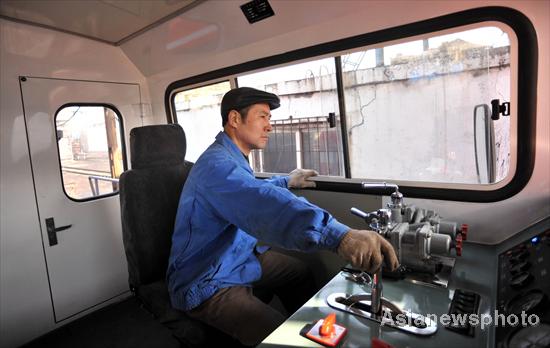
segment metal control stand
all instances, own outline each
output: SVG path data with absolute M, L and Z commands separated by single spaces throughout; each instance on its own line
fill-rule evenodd
M 434 334 L 437 330 L 437 323 L 428 318 L 416 313 L 409 312 L 405 312 L 396 305 L 382 296 L 383 285 L 382 282 L 382 272 L 381 268 L 374 276 L 370 286 L 370 293 L 363 293 L 351 295 L 343 293 L 334 293 L 328 296 L 327 303 L 332 308 L 375 321 L 383 325 L 392 327 L 410 333 L 418 335 L 426 336 Z
M 384 208 L 367 213 L 355 208 L 351 208 L 351 213 L 363 219 L 370 229 L 376 231 L 392 244 L 399 258 L 401 266 L 398 271 L 393 273 L 385 272 L 385 276 L 392 278 L 403 279 L 416 283 L 421 283 L 438 287 L 447 287 L 450 276 L 455 263 L 455 256 L 461 256 L 463 243 L 467 236 L 468 228 L 466 224 L 460 224 L 442 219 L 435 211 L 424 209 L 411 205 L 404 204 L 403 197 L 397 185 L 385 183 L 362 183 L 362 187 L 366 190 L 383 190 L 391 192 L 391 202 Z
M 374 212 L 366 213 L 356 208 L 351 208 L 351 213 L 364 219 L 370 229 L 377 232 L 391 243 L 398 256 L 400 263 L 407 269 L 437 277 L 445 267 L 452 269 L 454 261 L 450 253 L 452 248 L 456 250 L 456 257 L 461 255 L 463 238 L 465 239 L 468 229 L 467 225 L 462 225 L 458 228 L 456 223 L 442 220 L 435 212 L 417 208 L 403 204 L 403 195 L 399 192 L 398 185 L 383 183 L 362 183 L 363 189 L 392 190 L 391 200 L 386 209 L 380 209 Z M 369 285 L 369 293 L 354 294 L 334 293 L 328 296 L 327 302 L 330 307 L 378 322 L 382 325 L 387 325 L 406 332 L 418 335 L 433 335 L 437 330 L 437 323 L 428 318 L 416 313 L 406 312 L 382 296 L 382 269 L 373 276 L 372 282 L 365 282 L 366 277 L 352 275 L 346 279 L 364 281 L 363 285 Z M 450 261 L 450 266 L 446 260 Z

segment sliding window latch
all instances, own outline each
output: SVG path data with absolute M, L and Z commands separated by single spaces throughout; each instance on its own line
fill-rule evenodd
M 336 127 L 336 114 L 334 112 L 330 112 L 328 117 L 327 118 L 328 124 L 329 122 L 329 127 L 332 128 Z
M 500 115 L 505 116 L 509 116 L 510 114 L 510 102 L 503 102 L 501 105 L 499 99 L 495 99 L 491 100 L 491 119 L 494 120 L 498 120 L 500 117 Z

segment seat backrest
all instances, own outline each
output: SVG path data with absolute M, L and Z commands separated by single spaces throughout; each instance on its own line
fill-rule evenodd
M 132 169 L 124 172 L 120 178 L 120 198 L 123 236 L 123 241 L 128 264 L 130 288 L 134 289 L 142 285 L 165 279 L 171 245 L 171 241 L 180 194 L 193 163 L 184 160 L 186 149 L 186 140 L 184 130 L 178 124 L 168 124 L 133 128 L 130 133 L 130 145 Z

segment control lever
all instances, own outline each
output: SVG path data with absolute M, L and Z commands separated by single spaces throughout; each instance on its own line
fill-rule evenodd
M 359 208 L 352 207 L 351 209 L 351 213 L 363 219 L 368 222 L 370 221 L 368 221 L 370 214 L 365 213 L 361 210 L 357 209 Z
M 362 182 L 362 188 L 367 190 L 371 189 L 376 190 L 385 189 L 389 189 L 394 191 L 390 196 L 392 202 L 389 206 L 389 208 L 401 208 L 403 204 L 403 194 L 399 192 L 399 188 L 398 185 L 384 182 L 378 183 Z
M 382 272 L 382 267 L 380 267 L 371 279 L 369 275 L 370 282 L 364 281 L 358 281 L 355 276 L 351 280 L 355 281 L 368 292 L 366 293 L 358 293 L 349 295 L 344 293 L 334 293 L 328 296 L 326 301 L 329 306 L 336 309 L 362 317 L 375 321 L 383 325 L 387 325 L 406 332 L 419 335 L 433 335 L 437 330 L 437 323 L 429 318 L 413 312 L 405 312 L 389 300 L 383 297 Z M 341 272 L 352 275 L 365 273 L 361 270 L 344 267 Z M 407 319 L 405 323 L 395 319 L 400 316 Z M 367 291 L 366 285 L 370 285 Z
M 381 315 L 381 302 L 383 285 L 382 284 L 382 267 L 380 267 L 378 271 L 374 274 L 372 287 L 371 290 L 371 313 L 374 315 Z
M 351 213 L 363 219 L 371 229 L 380 233 L 384 228 L 393 226 L 391 219 L 392 215 L 391 209 L 380 209 L 374 212 L 366 213 L 359 209 L 354 207 L 351 208 Z
M 409 333 L 426 336 L 434 334 L 437 330 L 437 323 L 429 318 L 413 312 L 405 312 L 396 305 L 387 299 L 382 297 L 382 270 L 381 268 L 374 274 L 371 286 L 370 293 L 359 293 L 350 295 L 343 293 L 334 293 L 328 296 L 326 302 L 331 307 L 358 316 L 369 319 L 384 325 L 390 326 Z M 405 319 L 405 322 L 396 319 L 399 315 Z

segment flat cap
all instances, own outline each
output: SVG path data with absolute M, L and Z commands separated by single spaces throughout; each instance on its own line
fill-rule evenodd
M 224 126 L 227 121 L 228 114 L 232 110 L 239 110 L 248 106 L 259 103 L 267 103 L 272 111 L 280 106 L 280 100 L 278 96 L 272 93 L 267 92 L 248 87 L 240 87 L 228 91 L 224 96 L 221 103 L 221 113 Z

